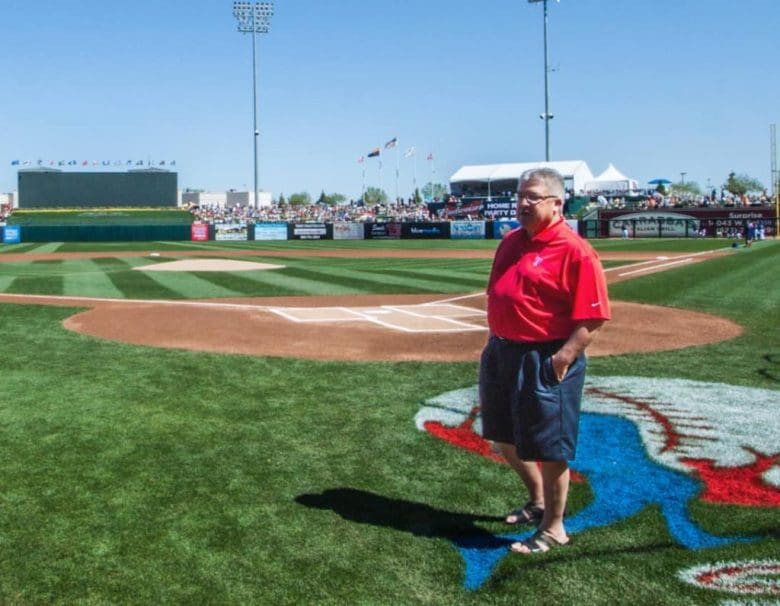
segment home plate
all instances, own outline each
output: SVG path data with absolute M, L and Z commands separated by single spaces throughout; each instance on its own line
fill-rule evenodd
M 132 268 L 141 271 L 169 271 L 192 272 L 226 272 L 281 269 L 286 266 L 227 259 L 184 259 L 182 260 L 159 263 L 136 267 Z

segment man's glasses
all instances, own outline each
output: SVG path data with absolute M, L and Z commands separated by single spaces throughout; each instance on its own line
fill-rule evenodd
M 519 192 L 517 194 L 518 201 L 525 201 L 532 205 L 536 205 L 545 200 L 550 199 L 558 198 L 560 196 L 554 196 L 550 195 L 544 196 L 539 196 L 534 194 Z

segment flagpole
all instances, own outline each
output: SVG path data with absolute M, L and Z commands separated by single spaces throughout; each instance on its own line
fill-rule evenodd
M 379 161 L 378 171 L 379 177 L 379 187 L 380 193 L 383 189 L 382 176 L 382 161 L 381 152 L 380 150 Z
M 431 164 L 430 167 L 430 176 L 431 190 L 430 194 L 431 202 L 433 202 L 435 197 L 434 194 L 434 181 L 435 175 L 434 158 L 433 153 L 430 153 L 429 156 Z
M 365 202 L 366 179 L 365 162 L 363 160 L 362 165 L 362 182 L 361 201 Z
M 400 165 L 399 160 L 399 146 L 396 140 L 395 150 L 396 148 L 396 160 L 395 183 L 395 204 L 397 205 L 399 202 L 399 169 Z
M 413 189 L 415 193 L 417 191 L 416 176 L 416 149 L 413 155 Z

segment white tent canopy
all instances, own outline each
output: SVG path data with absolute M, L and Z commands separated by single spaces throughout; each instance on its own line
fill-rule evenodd
M 611 164 L 609 164 L 608 168 L 602 173 L 594 179 L 585 184 L 585 190 L 593 192 L 610 192 L 614 191 L 621 192 L 626 192 L 638 190 L 638 181 L 628 178 Z
M 497 182 L 517 181 L 525 171 L 536 168 L 552 168 L 558 171 L 567 181 L 571 181 L 571 187 L 576 192 L 583 190 L 586 183 L 593 180 L 593 175 L 585 161 L 558 161 L 551 162 L 513 163 L 478 165 L 468 165 L 462 167 L 450 177 L 450 184 L 479 183 L 485 183 L 489 184 Z

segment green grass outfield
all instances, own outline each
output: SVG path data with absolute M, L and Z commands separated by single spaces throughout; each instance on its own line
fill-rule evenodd
M 0 309 L 0 337 L 3 347 L 0 448 L 0 603 L 7 604 L 578 604 L 717 604 L 738 596 L 693 588 L 675 579 L 679 569 L 704 562 L 779 558 L 779 510 L 695 503 L 690 513 L 705 530 L 721 535 L 762 535 L 757 542 L 690 552 L 672 541 L 658 508 L 651 507 L 617 525 L 582 533 L 571 547 L 531 559 L 510 556 L 502 561 L 491 581 L 476 593 L 463 590 L 463 562 L 447 537 L 448 513 L 500 516 L 522 498 L 508 469 L 417 431 L 413 419 L 423 400 L 476 383 L 476 363 L 341 363 L 209 354 L 133 346 L 94 339 L 65 331 L 61 323 L 74 309 L 5 304 Z M 103 259 L 0 263 L 0 291 L 142 298 L 385 292 L 470 292 L 484 287 L 490 260 L 360 258 L 360 247 L 492 248 L 496 242 L 414 242 L 189 244 L 185 243 L 18 245 L 1 247 L 3 252 L 105 251 Z M 763 242 L 716 259 L 610 286 L 611 297 L 718 313 L 745 326 L 744 335 L 728 342 L 672 352 L 591 359 L 591 374 L 684 378 L 777 390 L 780 403 L 780 242 Z M 268 257 L 268 262 L 286 264 L 272 285 L 240 272 L 217 279 L 204 274 L 148 279 L 132 265 L 163 260 L 190 246 L 218 249 L 354 247 L 351 258 Z M 373 511 L 360 521 L 299 503 L 300 496 L 337 488 L 372 496 Z M 596 242 L 598 249 L 682 251 L 710 249 L 724 241 L 674 241 Z M 573 515 L 593 498 L 587 485 L 575 484 L 569 506 Z M 162 257 L 113 258 L 118 250 L 159 251 Z M 483 521 L 477 527 L 496 534 L 507 530 L 499 521 Z

